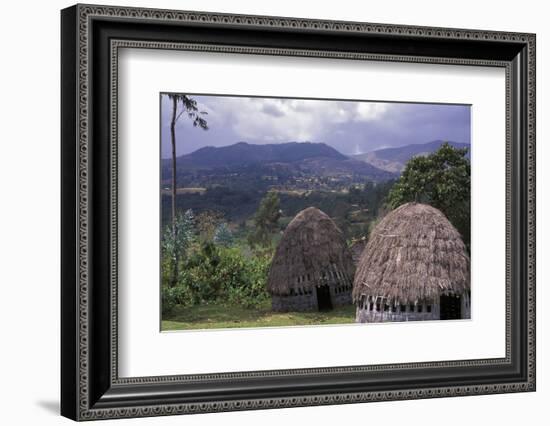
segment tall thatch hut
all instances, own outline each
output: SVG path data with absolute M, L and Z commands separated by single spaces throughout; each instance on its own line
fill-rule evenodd
M 470 318 L 470 261 L 460 234 L 440 211 L 428 205 L 415 203 L 407 203 L 390 212 L 374 229 L 359 262 L 354 279 L 353 300 L 357 307 L 356 314 L 356 322 L 398 321 Z
M 272 308 L 276 311 L 302 311 L 327 310 L 339 305 L 352 304 L 351 294 L 353 283 L 354 265 L 342 233 L 331 218 L 317 208 L 311 207 L 298 213 L 287 227 L 277 247 L 268 277 L 267 288 L 272 297 Z
M 357 266 L 359 262 L 361 256 L 367 244 L 367 240 L 364 236 L 362 238 L 354 240 L 351 245 L 350 247 L 350 251 L 352 255 L 352 260 L 355 266 Z

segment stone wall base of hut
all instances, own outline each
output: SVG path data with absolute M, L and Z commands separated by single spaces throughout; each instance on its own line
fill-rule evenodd
M 425 302 L 421 304 L 407 305 L 400 305 L 394 306 L 385 304 L 384 301 L 373 297 L 365 299 L 361 298 L 362 302 L 356 305 L 356 323 L 379 322 L 398 322 L 415 321 L 438 320 L 442 319 L 442 308 L 440 304 Z M 460 319 L 470 319 L 471 311 L 471 301 L 469 293 L 464 293 L 459 302 L 459 310 Z
M 312 294 L 300 295 L 277 296 L 273 295 L 272 298 L 272 310 L 277 312 L 300 311 L 312 311 L 317 310 L 317 298 L 315 292 L 312 292 Z
M 273 295 L 272 298 L 272 310 L 278 312 L 283 312 L 296 311 L 300 312 L 305 311 L 318 311 L 319 309 L 316 291 L 312 291 L 311 294 L 304 294 L 283 296 Z M 352 303 L 352 296 L 351 289 L 343 291 L 336 291 L 333 287 L 330 290 L 330 295 L 332 307 L 351 305 Z
M 381 311 L 382 312 L 363 309 L 358 307 L 356 311 L 356 323 L 390 322 L 424 321 L 429 320 L 439 320 L 439 310 L 437 306 L 433 306 L 432 312 L 412 312 L 410 311 L 402 313 L 401 312 Z
M 331 298 L 333 306 L 344 306 L 352 304 L 352 298 L 351 285 L 349 289 L 339 288 L 331 288 Z

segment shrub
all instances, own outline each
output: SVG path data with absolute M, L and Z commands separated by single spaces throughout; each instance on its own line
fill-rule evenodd
M 267 251 L 256 252 L 250 256 L 245 256 L 239 247 L 227 247 L 209 242 L 191 245 L 180 264 L 177 285 L 171 289 L 169 282 L 169 272 L 163 270 L 163 293 L 162 297 L 163 313 L 167 313 L 177 305 L 193 305 L 214 303 L 239 305 L 247 307 L 252 307 L 260 305 L 268 300 L 269 296 L 266 290 L 266 282 L 271 260 L 271 253 Z M 169 268 L 169 262 L 163 262 L 163 269 Z

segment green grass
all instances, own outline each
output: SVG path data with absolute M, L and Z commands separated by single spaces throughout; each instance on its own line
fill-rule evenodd
M 234 328 L 255 327 L 274 327 L 308 325 L 336 324 L 355 323 L 355 305 L 339 307 L 327 312 L 272 312 L 269 301 L 260 307 L 255 309 L 236 306 L 218 305 L 214 304 L 201 306 L 185 307 L 178 306 L 162 320 L 161 331 L 178 330 Z

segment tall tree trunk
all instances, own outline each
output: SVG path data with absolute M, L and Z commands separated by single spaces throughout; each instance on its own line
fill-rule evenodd
M 172 236 L 175 244 L 177 237 L 176 214 L 177 177 L 176 174 L 176 139 L 175 128 L 177 116 L 177 96 L 172 98 L 173 103 L 172 112 L 172 118 L 170 128 L 171 136 L 172 158 L 172 193 L 171 202 L 172 224 Z M 179 255 L 177 245 L 174 244 L 173 264 L 171 282 L 172 287 L 177 284 L 178 271 Z

